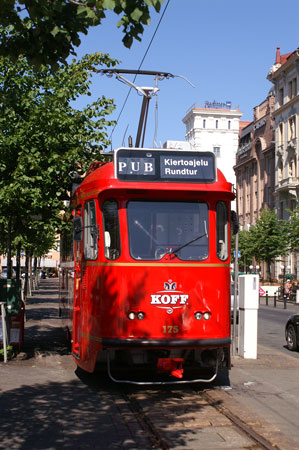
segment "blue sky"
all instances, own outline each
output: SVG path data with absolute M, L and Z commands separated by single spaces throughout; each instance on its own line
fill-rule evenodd
M 299 45 L 299 0 L 290 0 L 283 2 L 276 0 L 252 0 L 248 2 L 233 0 L 208 0 L 171 0 L 141 69 L 162 71 L 186 77 L 196 86 L 193 88 L 180 78 L 159 81 L 157 144 L 162 144 L 167 140 L 185 140 L 185 125 L 181 122 L 187 111 L 193 104 L 203 107 L 206 100 L 223 102 L 230 101 L 243 112 L 242 120 L 252 120 L 254 107 L 261 103 L 266 97 L 271 85 L 266 76 L 275 60 L 276 47 L 280 47 L 282 54 L 294 51 Z M 135 41 L 129 50 L 122 45 L 122 32 L 115 26 L 119 18 L 110 12 L 100 27 L 90 29 L 88 36 L 83 36 L 81 44 L 77 51 L 78 57 L 98 51 L 104 52 L 121 61 L 120 69 L 137 69 L 140 64 L 167 3 L 165 0 L 159 15 L 152 8 L 152 18 L 150 26 L 145 29 L 141 42 Z M 112 140 L 113 149 L 121 146 L 125 132 L 127 146 L 127 136 L 131 135 L 135 141 L 141 103 L 141 97 L 132 89 L 125 108 L 113 133 Z M 117 119 L 127 95 L 129 88 L 114 78 L 95 75 L 92 86 L 93 98 L 103 95 L 114 99 L 117 106 L 116 110 L 111 118 Z M 154 131 L 155 99 L 150 101 L 149 124 L 144 146 L 153 147 Z M 154 77 L 142 77 L 138 76 L 135 83 L 141 86 L 154 86 Z M 78 109 L 90 100 L 81 98 L 77 104 Z

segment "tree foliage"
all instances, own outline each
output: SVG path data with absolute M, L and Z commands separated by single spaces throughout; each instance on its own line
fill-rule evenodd
M 249 231 L 243 231 L 244 243 L 240 238 L 240 246 L 242 252 L 248 255 L 248 260 L 255 258 L 256 262 L 264 261 L 267 265 L 268 278 L 270 275 L 270 265 L 279 257 L 287 254 L 289 246 L 287 221 L 282 220 L 278 220 L 274 210 L 265 209 L 261 213 L 255 224 L 251 226 Z
M 33 242 L 41 255 L 50 248 L 57 229 L 61 223 L 59 212 L 64 208 L 63 201 L 67 199 L 74 176 L 82 176 L 93 161 L 102 159 L 101 150 L 105 149 L 109 143 L 106 128 L 113 124 L 105 118 L 114 110 L 113 101 L 102 96 L 81 111 L 74 108 L 71 103 L 82 95 L 90 95 L 90 86 L 92 71 L 100 65 L 111 66 L 117 63 L 107 55 L 98 53 L 84 57 L 79 62 L 74 61 L 67 67 L 52 74 L 48 68 L 43 67 L 36 71 L 27 63 L 25 58 L 19 58 L 13 65 L 9 58 L 0 58 L 0 213 L 1 219 L 0 226 L 4 231 L 7 224 L 7 220 L 11 220 L 14 242 L 15 246 L 22 240 L 22 247 L 29 247 Z
M 57 63 L 66 63 L 66 59 L 70 54 L 75 55 L 75 47 L 80 46 L 80 34 L 87 34 L 89 27 L 99 25 L 106 16 L 105 11 L 110 10 L 121 17 L 117 25 L 122 28 L 124 34 L 123 42 L 126 47 L 130 48 L 134 39 L 141 40 L 141 36 L 144 30 L 144 25 L 150 24 L 150 8 L 153 7 L 158 13 L 164 0 L 38 0 L 1 0 L 0 17 L 0 25 L 6 28 L 10 27 L 8 33 L 0 38 L 0 55 L 16 58 L 23 56 L 27 57 L 30 63 L 36 66 L 43 64 L 57 67 Z
M 297 204 L 295 208 L 291 211 L 289 211 L 288 233 L 288 234 L 290 249 L 293 252 L 298 252 L 299 250 L 299 203 L 297 200 Z
M 277 219 L 276 215 L 274 210 L 266 209 L 261 212 L 261 213 L 255 224 L 250 228 L 251 244 L 253 253 L 257 261 L 264 261 L 269 264 L 274 261 L 278 257 L 287 254 L 288 248 L 288 244 L 287 225 L 285 221 Z
M 238 251 L 239 251 L 241 256 L 239 260 L 240 271 L 241 269 L 245 270 L 246 268 L 246 262 L 251 262 L 254 257 L 254 253 L 253 251 L 251 237 L 249 231 L 243 230 L 239 231 L 238 247 Z M 233 240 L 232 238 L 232 249 L 235 250 L 235 236 Z M 236 257 L 231 258 L 234 260 L 235 258 Z

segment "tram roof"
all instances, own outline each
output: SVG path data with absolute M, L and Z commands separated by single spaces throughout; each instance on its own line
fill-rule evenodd
M 115 177 L 114 162 L 109 162 L 103 164 L 88 174 L 81 184 L 76 190 L 74 196 L 74 201 L 99 195 L 101 192 L 109 190 L 140 190 L 140 189 L 156 191 L 181 191 L 204 192 L 218 192 L 227 193 L 232 201 L 235 197 L 232 184 L 226 180 L 222 172 L 217 168 L 217 180 L 211 183 L 177 182 L 146 181 L 142 182 L 138 181 L 122 181 Z

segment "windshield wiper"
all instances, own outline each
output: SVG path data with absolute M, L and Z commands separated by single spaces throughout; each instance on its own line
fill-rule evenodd
M 209 234 L 205 233 L 204 234 L 197 237 L 191 240 L 179 247 L 175 249 L 171 249 L 165 253 L 165 254 L 169 253 L 167 254 L 174 255 L 172 254 L 177 255 L 178 252 L 189 245 L 205 236 L 208 237 L 208 235 Z
M 169 250 L 165 252 L 163 256 L 167 254 L 172 255 L 176 255 L 177 257 L 177 253 L 182 249 L 205 236 L 208 238 L 208 234 L 207 230 L 206 221 L 204 221 L 205 233 L 191 240 L 175 249 L 170 248 Z

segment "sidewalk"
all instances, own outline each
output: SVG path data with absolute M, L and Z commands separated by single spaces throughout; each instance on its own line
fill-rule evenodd
M 230 372 L 230 385 L 231 389 L 226 392 L 228 398 L 238 402 L 240 406 L 238 416 L 246 421 L 246 413 L 242 412 L 242 408 L 251 410 L 253 414 L 251 420 L 255 430 L 267 439 L 271 438 L 271 442 L 275 442 L 279 448 L 294 449 L 299 449 L 299 397 L 298 392 L 299 370 L 299 352 L 291 352 L 286 349 L 286 343 L 284 333 L 284 325 L 281 325 L 277 334 L 272 328 L 274 338 L 279 340 L 281 347 L 281 351 L 266 346 L 258 345 L 257 352 L 257 359 L 244 359 L 237 356 L 232 359 L 233 366 Z M 269 297 L 267 306 L 265 297 L 260 297 L 260 306 L 265 310 L 276 312 L 281 311 L 286 323 L 288 315 L 299 313 L 299 305 L 288 301 L 286 311 L 283 302 L 277 302 L 274 308 L 274 297 Z M 264 426 L 266 422 L 272 426 L 267 431 Z M 268 330 L 270 342 L 271 335 Z M 288 439 L 293 442 L 288 443 Z
M 13 360 L 6 364 L 0 363 L 1 394 L 0 399 L 0 449 L 43 450 L 71 449 L 76 450 L 98 449 L 109 450 L 133 450 L 138 449 L 151 450 L 150 441 L 141 429 L 134 416 L 119 393 L 111 388 L 95 389 L 82 381 L 71 357 L 58 314 L 58 279 L 41 280 L 40 290 L 26 300 L 25 344 L 22 352 Z

